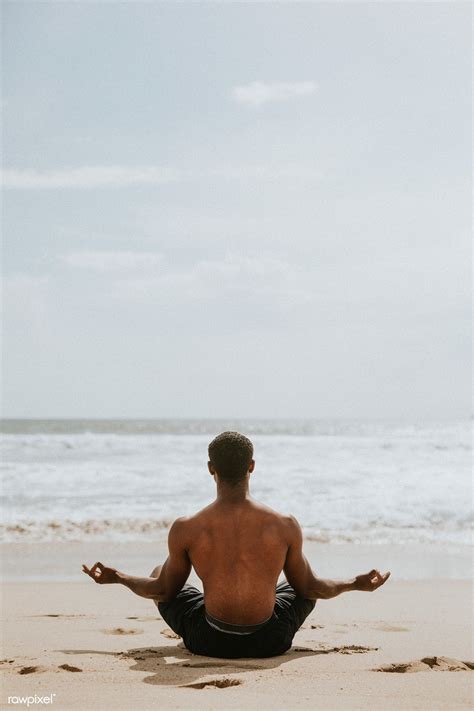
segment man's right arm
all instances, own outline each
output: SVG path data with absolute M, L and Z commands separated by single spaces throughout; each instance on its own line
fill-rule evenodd
M 372 591 L 383 585 L 390 575 L 389 571 L 382 575 L 375 569 L 367 573 L 345 581 L 339 581 L 317 577 L 312 570 L 310 565 L 303 553 L 302 548 L 303 540 L 301 528 L 295 518 L 290 516 L 287 520 L 289 538 L 287 555 L 284 566 L 284 573 L 288 582 L 299 596 L 309 599 L 330 599 L 344 592 L 355 590 L 364 591 Z
M 105 566 L 99 562 L 90 568 L 84 564 L 83 571 L 97 583 L 102 584 L 118 583 L 123 585 L 139 596 L 162 602 L 166 602 L 174 598 L 184 585 L 190 573 L 191 565 L 186 546 L 186 528 L 182 517 L 173 523 L 169 533 L 168 540 L 169 554 L 157 577 L 141 577 L 131 576 L 112 568 Z

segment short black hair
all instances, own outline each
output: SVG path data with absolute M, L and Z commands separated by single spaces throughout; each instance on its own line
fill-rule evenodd
M 253 457 L 253 446 L 251 441 L 245 436 L 237 432 L 231 431 L 227 431 L 218 435 L 209 445 L 208 450 L 210 462 L 218 474 L 221 479 L 231 483 L 235 483 L 244 479 L 250 467 Z

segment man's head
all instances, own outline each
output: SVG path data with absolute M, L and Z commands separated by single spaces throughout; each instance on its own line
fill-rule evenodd
M 228 431 L 220 434 L 210 443 L 208 448 L 209 460 L 208 466 L 211 474 L 217 474 L 220 480 L 230 484 L 236 484 L 246 478 L 247 473 L 253 471 L 254 466 L 253 457 L 253 446 L 251 441 L 243 435 L 237 432 Z

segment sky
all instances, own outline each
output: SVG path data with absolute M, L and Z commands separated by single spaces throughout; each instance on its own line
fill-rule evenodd
M 277 417 L 427 420 L 464 418 L 470 416 L 471 324 L 471 7 L 469 3 L 332 3 L 14 2 L 2 2 L 3 262 L 3 417 Z

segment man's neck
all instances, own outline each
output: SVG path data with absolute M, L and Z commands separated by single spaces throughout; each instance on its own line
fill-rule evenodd
M 241 482 L 239 482 L 234 485 L 229 485 L 227 482 L 217 481 L 217 501 L 224 503 L 239 503 L 251 498 L 247 478 Z

